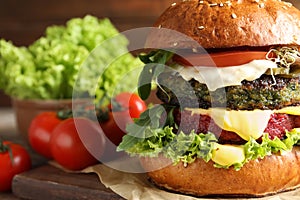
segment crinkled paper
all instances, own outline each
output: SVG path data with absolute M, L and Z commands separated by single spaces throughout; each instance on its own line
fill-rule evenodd
M 119 171 L 106 166 L 102 164 L 98 164 L 87 168 L 82 171 L 84 173 L 96 173 L 103 184 L 108 188 L 122 197 L 129 200 L 206 200 L 211 199 L 209 198 L 199 198 L 183 195 L 173 193 L 158 189 L 149 182 L 147 178 L 146 174 L 140 173 L 128 173 Z M 247 198 L 235 198 L 235 200 L 296 200 L 300 199 L 300 190 L 296 190 L 288 192 L 282 193 L 277 195 L 260 198 L 253 198 L 255 199 Z M 211 198 L 215 200 L 220 198 Z

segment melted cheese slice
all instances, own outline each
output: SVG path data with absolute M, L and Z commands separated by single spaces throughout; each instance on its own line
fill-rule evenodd
M 214 162 L 223 166 L 230 166 L 236 163 L 240 163 L 244 161 L 245 160 L 245 156 L 244 149 L 242 145 L 223 145 L 216 143 L 215 142 L 214 147 L 212 153 L 212 159 Z
M 279 110 L 275 110 L 274 112 L 277 113 L 283 113 L 293 115 L 300 115 L 300 106 L 289 106 L 291 107 L 286 107 Z
M 300 115 L 300 106 L 296 107 L 288 107 L 278 110 L 254 110 L 250 111 L 246 110 L 228 110 L 221 108 L 212 108 L 208 109 L 194 108 L 185 108 L 193 113 L 191 114 L 196 114 L 209 115 L 219 127 L 225 130 L 234 132 L 242 138 L 247 141 L 251 138 L 257 139 L 262 136 L 270 118 L 273 113 L 283 113 L 293 115 Z
M 173 67 L 187 82 L 193 78 L 199 82 L 206 84 L 210 91 L 214 91 L 219 88 L 235 85 L 240 85 L 243 80 L 251 81 L 257 79 L 269 69 L 272 68 L 278 68 L 275 62 L 267 60 L 254 60 L 250 62 L 242 65 L 237 66 L 219 67 L 207 67 L 203 66 L 185 67 L 179 65 Z

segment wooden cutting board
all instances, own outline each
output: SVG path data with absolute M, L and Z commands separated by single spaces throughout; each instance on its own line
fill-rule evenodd
M 32 170 L 18 175 L 14 178 L 13 183 L 12 189 L 14 194 L 18 197 L 26 199 L 37 200 L 104 200 L 119 200 L 123 198 L 113 192 L 102 184 L 96 174 L 81 174 L 67 173 L 59 169 L 49 165 L 43 165 Z

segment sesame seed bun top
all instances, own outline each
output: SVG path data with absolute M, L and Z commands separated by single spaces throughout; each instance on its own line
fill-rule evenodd
M 174 30 L 184 34 L 197 42 L 203 47 L 207 49 L 212 48 L 219 48 L 242 47 L 246 46 L 257 47 L 279 45 L 300 45 L 300 11 L 291 4 L 280 0 L 233 0 L 229 1 L 215 0 L 189 0 L 177 3 L 173 3 L 158 19 L 154 25 L 156 27 Z M 156 48 L 168 48 L 174 46 L 177 48 L 194 48 L 195 43 L 187 42 L 184 40 L 177 42 L 171 35 L 165 34 L 158 35 L 154 34 L 148 38 L 147 43 L 152 45 L 156 44 Z

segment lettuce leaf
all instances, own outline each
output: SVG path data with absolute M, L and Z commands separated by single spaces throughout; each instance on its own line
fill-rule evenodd
M 33 57 L 28 50 L 24 47 L 18 47 L 14 46 L 12 42 L 6 41 L 4 39 L 0 39 L 0 73 L 1 77 L 0 82 L 0 89 L 3 89 L 4 92 L 12 96 L 18 96 L 20 93 L 23 96 L 35 96 L 35 91 L 29 90 L 27 88 L 34 88 L 35 84 L 35 79 L 31 78 L 35 76 L 35 65 L 33 61 Z
M 212 133 L 202 134 L 204 133 L 197 134 L 193 131 L 189 133 L 180 132 L 175 135 L 173 128 L 169 126 L 161 127 L 151 127 L 151 123 L 146 123 L 143 128 L 135 127 L 132 125 L 127 129 L 128 133 L 124 137 L 117 149 L 119 151 L 124 151 L 133 156 L 143 156 L 156 157 L 161 154 L 170 159 L 171 159 L 174 164 L 181 162 L 188 164 L 194 162 L 196 158 L 203 159 L 206 163 L 212 159 L 212 153 L 214 146 L 218 141 L 215 135 Z M 291 151 L 294 145 L 300 144 L 300 129 L 296 128 L 286 133 L 286 138 L 282 140 L 276 138 L 272 140 L 268 137 L 268 134 L 264 134 L 261 143 L 252 138 L 246 143 L 243 146 L 245 154 L 245 158 L 242 162 L 233 164 L 232 167 L 236 170 L 239 170 L 243 165 L 251 160 L 260 159 L 273 154 L 283 154 L 286 152 Z M 223 168 L 228 168 L 232 166 L 224 166 L 215 163 L 214 167 Z M 145 116 L 143 120 L 137 120 L 135 123 L 141 126 L 145 120 Z M 155 124 L 155 119 L 153 120 Z
M 142 67 L 141 63 L 138 58 L 133 57 L 127 50 L 128 40 L 118 32 L 108 18 L 101 19 L 88 15 L 83 18 L 75 18 L 68 20 L 65 26 L 50 26 L 45 30 L 45 35 L 27 47 L 20 47 L 14 46 L 12 42 L 0 38 L 0 73 L 1 77 L 0 84 L 0 88 L 7 94 L 13 97 L 21 99 L 67 99 L 72 98 L 73 90 L 81 68 L 95 48 L 99 46 L 103 42 L 119 34 L 113 44 L 103 50 L 98 56 L 102 60 L 91 64 L 88 69 L 89 73 L 80 74 L 81 82 L 85 85 L 76 87 L 78 93 L 85 94 L 92 96 L 96 95 L 98 99 L 106 97 L 106 93 L 112 95 L 112 91 L 130 91 L 137 85 L 138 77 L 132 75 L 127 79 L 123 79 L 121 84 L 119 82 L 126 72 Z M 99 65 L 99 62 L 104 63 L 108 60 L 113 60 L 108 69 L 103 72 L 100 81 L 94 72 L 105 65 Z M 121 49 L 127 53 L 121 57 L 115 58 L 115 53 Z M 116 89 L 118 83 L 120 86 Z

